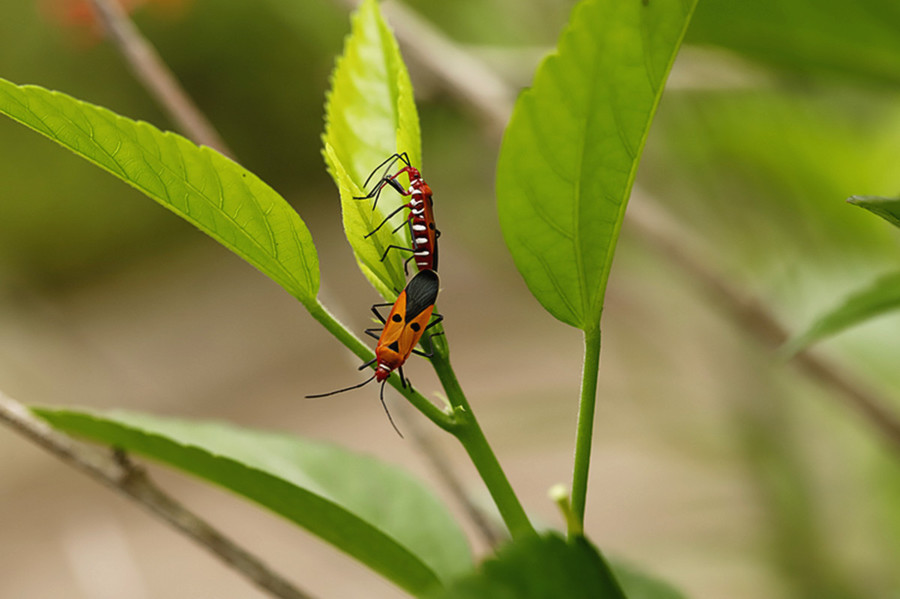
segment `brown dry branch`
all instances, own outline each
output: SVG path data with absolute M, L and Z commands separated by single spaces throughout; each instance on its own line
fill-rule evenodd
M 121 5 L 115 0 L 90 0 L 106 33 L 127 61 L 138 80 L 185 135 L 197 143 L 214 149 L 233 159 L 234 155 L 206 117 L 180 85 L 173 73 L 163 61 L 154 47 L 140 32 L 129 18 Z
M 790 333 L 778 320 L 774 313 L 759 300 L 746 293 L 736 285 L 720 275 L 714 268 L 699 258 L 699 253 L 691 250 L 683 241 L 688 235 L 649 201 L 637 202 L 633 201 L 628 210 L 628 224 L 644 243 L 680 269 L 714 305 L 727 315 L 747 334 L 775 355 L 790 338 Z M 887 442 L 900 452 L 900 418 L 888 407 L 890 403 L 841 366 L 805 347 L 797 353 L 790 362 L 803 374 L 833 392 L 847 406 L 859 413 Z
M 67 464 L 128 497 L 158 518 L 208 550 L 227 565 L 273 596 L 282 599 L 311 599 L 311 597 L 271 570 L 259 559 L 239 546 L 157 487 L 142 468 L 132 463 L 122 451 L 110 452 L 80 444 L 70 437 L 52 429 L 47 423 L 34 416 L 24 405 L 0 392 L 0 421 L 30 441 L 40 446 Z

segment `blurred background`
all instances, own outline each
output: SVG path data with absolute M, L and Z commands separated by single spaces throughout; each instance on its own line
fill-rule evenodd
M 626 218 L 607 296 L 587 532 L 606 553 L 668 580 L 693 598 L 898 598 L 900 592 L 900 454 L 839 395 L 787 366 L 706 297 L 698 283 Z M 396 437 L 370 389 L 311 403 L 301 397 L 357 382 L 357 362 L 274 283 L 138 192 L 19 125 L 0 118 L 0 389 L 23 403 L 126 408 L 180 417 L 219 420 L 327 440 L 404 465 L 448 495 L 415 444 Z M 900 266 L 900 236 L 885 221 L 843 202 L 851 194 L 895 196 L 900 190 L 900 8 L 894 1 L 702 0 L 649 138 L 631 208 L 662 214 L 691 256 L 774 313 L 789 331 L 798 331 L 853 290 Z M 502 243 L 492 194 L 498 143 L 474 108 L 454 99 L 427 64 L 401 44 L 410 67 L 422 121 L 424 172 L 434 191 L 441 240 L 442 311 L 458 375 L 501 462 L 534 520 L 548 527 L 564 526 L 545 491 L 556 482 L 569 482 L 582 348 L 580 334 L 550 317 L 528 293 Z M 349 28 L 347 5 L 329 1 L 132 0 L 131 15 L 243 163 L 289 199 L 308 225 L 320 256 L 323 302 L 355 331 L 369 326 L 368 306 L 379 300 L 357 269 L 340 224 L 338 196 L 318 153 L 328 76 Z M 16 599 L 263 597 L 263 593 L 130 503 L 72 470 L 7 429 L 0 429 L 0 597 Z M 170 130 L 174 126 L 140 86 L 81 0 L 6 2 L 0 10 L 0 76 L 15 82 L 39 84 Z M 404 594 L 336 551 L 244 501 L 170 471 L 151 469 L 163 487 L 317 597 L 395 598 Z M 415 0 L 409 6 L 517 89 L 528 84 L 539 58 L 554 45 L 574 2 L 554 0 Z M 900 315 L 888 315 L 826 341 L 817 350 L 900 411 Z M 421 431 L 446 455 L 475 501 L 488 505 L 487 495 L 461 449 L 392 395 L 389 404 L 401 429 Z M 406 372 L 432 398 L 439 387 L 425 362 L 417 359 Z

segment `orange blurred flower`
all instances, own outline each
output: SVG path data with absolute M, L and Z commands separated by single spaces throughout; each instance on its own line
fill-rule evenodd
M 41 14 L 49 21 L 56 23 L 73 34 L 78 45 L 92 45 L 98 42 L 103 36 L 102 25 L 97 16 L 91 0 L 38 0 L 38 4 Z M 145 6 L 155 15 L 164 19 L 175 20 L 182 18 L 186 12 L 190 0 L 114 0 L 129 14 Z

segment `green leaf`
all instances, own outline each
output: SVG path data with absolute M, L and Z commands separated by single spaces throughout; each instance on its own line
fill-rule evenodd
M 900 228 L 900 198 L 886 198 L 871 196 L 854 196 L 848 199 L 849 203 L 866 209 L 883 218 L 895 226 Z
M 389 187 L 385 188 L 374 212 L 372 200 L 353 200 L 366 194 L 363 184 L 376 167 L 392 154 L 406 152 L 413 166 L 421 167 L 421 144 L 418 118 L 413 98 L 412 86 L 395 39 L 385 23 L 375 0 L 364 0 L 352 19 L 352 31 L 345 42 L 344 52 L 338 60 L 332 76 L 332 87 L 326 103 L 326 128 L 323 137 L 323 152 L 329 172 L 339 188 L 345 232 L 362 271 L 383 296 L 393 299 L 406 283 L 402 263 L 410 255 L 397 251 L 388 252 L 385 262 L 380 261 L 388 245 L 411 246 L 408 229 L 404 227 L 395 235 L 390 232 L 404 217 L 394 217 L 394 226 L 386 225 L 370 238 L 364 237 L 379 225 L 389 213 L 406 201 Z
M 881 277 L 869 286 L 849 296 L 838 306 L 818 318 L 804 331 L 788 342 L 782 350 L 784 355 L 791 356 L 812 344 L 826 337 L 831 336 L 857 324 L 900 308 L 900 271 Z
M 537 71 L 533 87 L 520 95 L 502 144 L 497 175 L 498 210 L 504 237 L 516 264 L 532 293 L 552 315 L 564 322 L 587 331 L 598 327 L 613 254 L 643 146 L 669 71 L 697 0 L 651 0 L 647 1 L 585 0 L 577 6 L 554 54 L 547 58 Z
M 210 148 L 197 146 L 179 135 L 160 131 L 148 123 L 129 119 L 63 94 L 34 86 L 18 86 L 0 78 L 0 113 L 42 134 L 114 175 L 194 225 L 266 274 L 307 306 L 315 302 L 319 281 L 318 261 L 311 237 L 303 221 L 286 201 L 254 174 Z
M 121 411 L 97 412 L 39 408 L 32 410 L 59 430 L 113 446 L 169 464 L 253 500 L 325 540 L 412 593 L 418 594 L 471 570 L 471 556 L 464 536 L 444 506 L 412 476 L 394 466 L 329 445 L 283 434 L 247 430 L 220 423 L 183 421 Z
M 626 599 L 608 566 L 598 552 L 588 541 L 581 537 L 570 543 L 554 533 L 542 537 L 530 536 L 504 546 L 496 557 L 483 563 L 476 574 L 463 578 L 445 589 L 437 590 L 427 595 L 428 599 L 541 599 L 553 598 L 580 599 Z
M 631 567 L 618 563 L 613 563 L 612 566 L 615 576 L 628 599 L 685 599 L 684 595 L 670 585 L 658 579 L 649 576 Z

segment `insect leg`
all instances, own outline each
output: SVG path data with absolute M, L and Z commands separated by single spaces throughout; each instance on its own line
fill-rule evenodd
M 375 363 L 376 363 L 377 359 L 378 358 L 373 358 L 373 359 L 365 363 L 358 367 L 358 370 L 362 370 L 370 366 Z
M 444 317 L 443 315 L 437 313 L 433 313 L 432 316 L 436 318 L 426 326 L 424 330 L 427 330 L 432 327 L 443 321 Z
M 381 259 L 382 263 L 386 258 L 387 254 L 390 249 L 396 249 L 404 251 L 415 252 L 414 248 L 408 248 L 400 246 L 394 245 L 389 245 L 386 249 Z
M 367 239 L 374 234 L 381 228 L 394 216 L 402 210 L 411 207 L 407 204 L 404 204 L 392 212 L 373 230 L 363 237 Z M 392 232 L 395 232 L 405 224 L 405 221 L 396 229 Z
M 374 174 L 386 166 L 385 171 L 390 170 L 391 166 L 399 159 L 403 160 L 405 164 L 408 164 L 408 158 L 404 160 L 406 153 L 401 154 L 394 153 L 386 159 L 374 169 L 364 183 L 363 187 L 366 187 Z
M 380 400 L 386 414 L 392 426 L 399 436 L 402 438 L 404 437 L 397 427 L 393 420 L 384 400 L 384 388 L 386 380 L 382 382 L 380 394 Z
M 387 307 L 391 307 L 394 305 L 391 303 L 381 303 L 372 305 L 371 309 L 374 314 L 382 324 L 386 324 L 386 319 L 379 313 L 377 309 Z
M 353 196 L 352 199 L 355 200 L 367 200 L 377 196 L 380 192 L 380 190 L 384 183 L 380 181 L 378 185 L 371 190 L 367 195 L 363 196 Z
M 428 342 L 432 349 L 428 352 L 415 348 L 410 351 L 415 354 L 429 359 L 434 357 L 434 352 L 433 337 L 438 336 L 444 335 L 446 333 L 442 332 L 429 335 Z
M 407 196 L 412 194 L 403 188 L 401 184 L 396 181 L 396 177 L 405 171 L 401 171 L 390 177 L 385 179 L 384 183 L 391 185 L 396 191 L 402 195 Z
M 392 233 L 396 233 L 405 226 L 409 223 L 411 229 L 412 224 L 412 215 L 410 215 L 408 219 L 396 227 L 392 232 Z M 411 207 L 409 204 L 407 204 L 403 206 L 404 208 Z M 411 234 L 415 233 L 411 230 Z
M 414 348 L 411 352 L 427 358 L 431 358 L 434 356 L 433 343 L 432 339 L 436 336 L 445 335 L 444 331 L 437 333 L 433 333 L 428 336 L 429 343 L 432 344 L 432 350 L 428 352 Z M 443 315 L 436 313 L 432 315 L 436 318 L 424 328 L 423 333 L 439 323 L 444 319 Z
M 407 259 L 403 262 L 404 268 L 404 272 L 408 277 L 408 264 L 416 258 L 415 254 Z

